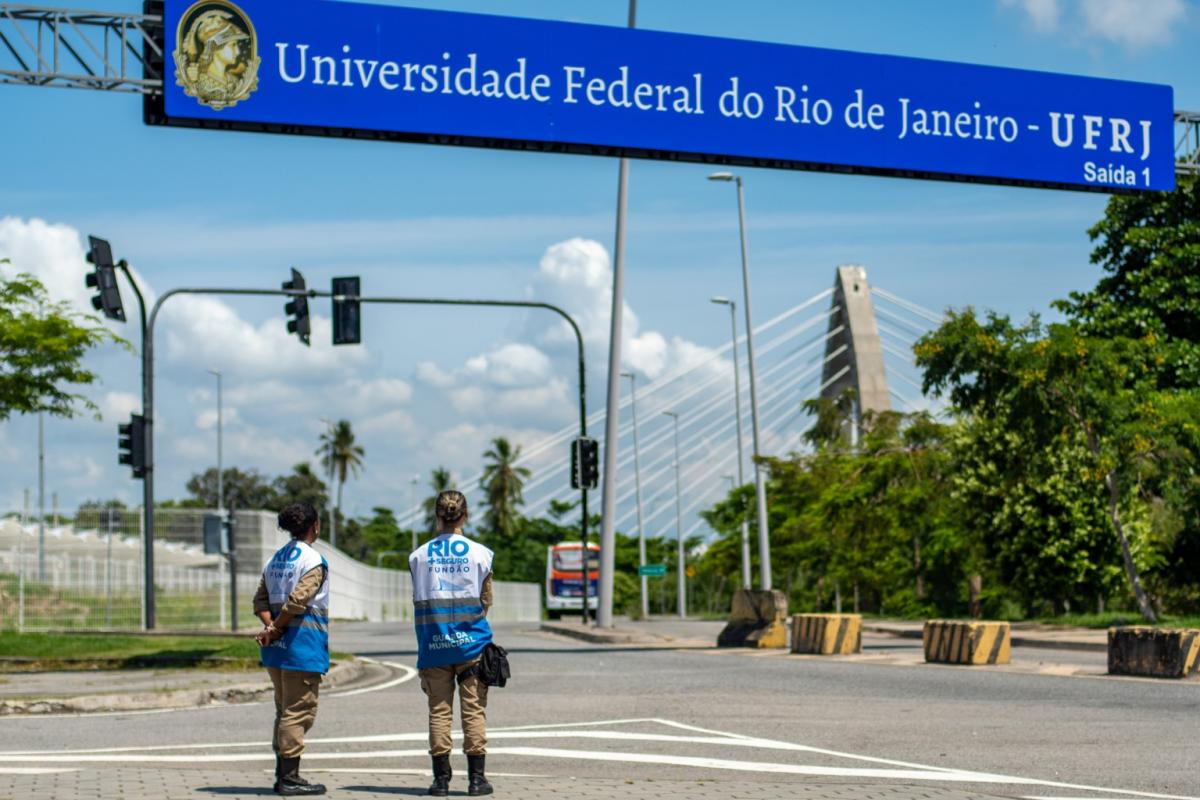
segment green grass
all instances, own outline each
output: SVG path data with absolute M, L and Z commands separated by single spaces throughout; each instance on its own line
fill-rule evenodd
M 1067 614 L 1051 617 L 1040 618 L 1034 621 L 1046 624 L 1093 628 L 1105 628 L 1117 626 L 1130 626 L 1149 625 L 1137 611 Z M 1179 628 L 1200 628 L 1200 616 L 1182 616 L 1160 615 L 1156 627 Z
M 250 636 L 232 637 L 51 634 L 1 632 L 0 637 L 0 652 L 13 661 L 0 661 L 0 671 L 15 671 L 31 669 L 79 668 L 120 669 L 161 668 L 198 668 L 253 669 L 259 665 L 259 648 Z
M 208 669 L 259 669 L 259 647 L 251 636 L 190 636 L 119 634 L 53 634 L 0 632 L 0 672 L 63 669 L 152 669 L 175 668 Z M 330 655 L 335 661 L 353 658 L 348 653 L 335 652 Z

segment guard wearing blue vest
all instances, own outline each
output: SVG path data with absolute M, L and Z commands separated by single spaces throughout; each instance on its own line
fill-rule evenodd
M 453 490 L 440 493 L 434 506 L 441 532 L 411 555 L 409 561 L 413 584 L 416 633 L 419 647 L 418 666 L 422 688 L 429 700 L 429 736 L 434 778 L 428 794 L 446 797 L 451 777 L 450 756 L 452 748 L 451 730 L 455 684 L 458 688 L 469 777 L 468 795 L 490 795 L 494 790 L 485 777 L 487 687 L 473 669 L 493 635 L 486 615 L 492 603 L 492 551 L 461 534 L 469 514 L 465 495 Z
M 279 527 L 289 532 L 292 539 L 275 553 L 265 566 L 253 607 L 265 626 L 256 638 L 261 647 L 261 659 L 274 684 L 275 714 L 273 746 L 276 756 L 276 778 L 273 791 L 282 796 L 307 796 L 324 794 L 326 790 L 322 784 L 312 784 L 300 777 L 299 770 L 305 735 L 315 721 L 320 682 L 330 665 L 328 631 L 329 603 L 329 573 L 327 560 L 311 546 L 320 532 L 319 515 L 309 503 L 295 503 L 286 507 L 278 516 Z

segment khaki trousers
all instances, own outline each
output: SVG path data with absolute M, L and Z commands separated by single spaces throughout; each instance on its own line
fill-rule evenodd
M 275 716 L 273 739 L 272 743 L 275 753 L 282 758 L 299 758 L 304 750 L 304 737 L 315 721 L 318 704 L 318 695 L 322 674 L 268 667 L 267 670 L 274 686 Z
M 451 728 L 453 717 L 453 702 L 457 675 L 477 663 L 479 659 L 464 663 L 420 670 L 421 686 L 428 698 L 430 756 L 448 756 L 452 750 Z M 487 746 L 486 725 L 487 686 L 479 681 L 478 676 L 471 676 L 458 685 L 458 689 L 464 740 L 463 753 L 469 756 L 485 755 Z

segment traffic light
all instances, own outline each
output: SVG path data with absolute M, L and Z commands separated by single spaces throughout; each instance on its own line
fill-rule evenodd
M 146 455 L 146 424 L 143 415 L 131 414 L 130 423 L 119 425 L 119 464 L 131 466 L 134 479 L 141 479 L 145 477 L 147 464 Z
M 298 295 L 293 297 L 285 306 L 285 312 L 290 318 L 287 324 L 288 333 L 295 333 L 303 344 L 307 346 L 311 346 L 311 324 L 307 296 Z M 306 291 L 306 281 L 298 270 L 291 268 L 292 281 L 282 283 L 282 289 L 288 290 Z
M 575 439 L 572 443 L 571 454 L 571 487 L 575 489 L 585 488 L 590 489 L 597 489 L 599 482 L 599 446 L 596 440 L 584 437 Z
M 102 311 L 107 318 L 124 322 L 126 318 L 116 276 L 116 272 L 110 242 L 93 236 L 89 236 L 89 250 L 85 259 L 94 266 L 94 271 L 86 276 L 86 286 L 99 290 L 91 300 L 96 311 Z
M 360 301 L 356 298 L 360 296 L 361 281 L 359 277 L 332 278 L 333 310 L 333 345 L 361 344 L 361 332 Z

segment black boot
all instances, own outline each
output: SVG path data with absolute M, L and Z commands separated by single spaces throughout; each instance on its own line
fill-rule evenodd
M 449 755 L 432 756 L 433 781 L 428 792 L 430 796 L 444 797 L 448 795 L 449 785 L 452 775 Z
M 327 787 L 321 784 L 312 784 L 300 777 L 299 773 L 300 757 L 294 758 L 279 758 L 279 777 L 274 787 L 275 793 L 284 796 L 305 796 L 324 795 Z
M 472 796 L 489 795 L 493 793 L 493 787 L 487 780 L 485 776 L 485 763 L 486 757 L 482 755 L 472 756 L 467 756 L 468 762 L 469 783 L 468 794 Z

